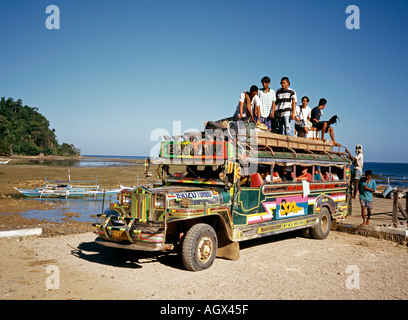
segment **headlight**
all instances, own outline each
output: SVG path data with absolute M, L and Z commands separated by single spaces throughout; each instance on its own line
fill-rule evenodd
M 122 193 L 120 199 L 120 204 L 123 205 L 130 205 L 131 201 L 131 194 L 129 193 Z
M 127 205 L 131 203 L 131 196 L 124 196 L 122 199 L 122 204 L 126 204 Z
M 155 199 L 155 207 L 158 208 L 164 208 L 164 202 L 165 204 L 163 196 L 156 196 Z

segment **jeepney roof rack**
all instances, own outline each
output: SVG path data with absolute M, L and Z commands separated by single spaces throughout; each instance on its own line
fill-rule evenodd
M 333 146 L 331 142 L 314 139 L 299 137 L 293 137 L 261 130 L 256 128 L 254 123 L 241 121 L 241 127 L 237 129 L 238 126 L 236 121 L 232 118 L 228 118 L 217 121 L 211 121 L 205 122 L 205 132 L 200 132 L 198 131 L 185 133 L 185 137 L 196 137 L 201 133 L 202 137 L 212 135 L 208 133 L 208 129 L 214 130 L 214 136 L 221 131 L 226 133 L 234 142 L 238 141 L 242 143 L 246 142 L 246 146 L 250 151 L 253 145 L 260 149 L 269 150 L 273 156 L 275 151 L 286 150 L 291 151 L 296 158 L 297 151 L 303 152 L 307 152 L 313 155 L 316 153 L 335 154 L 346 157 L 345 151 L 345 147 L 341 146 Z M 236 130 L 230 131 L 231 127 Z
M 228 159 L 232 156 L 240 156 L 245 155 L 249 157 L 259 157 L 262 152 L 262 157 L 275 158 L 279 158 L 281 154 L 286 153 L 285 158 L 302 159 L 306 157 L 312 160 L 317 160 L 323 156 L 328 160 L 343 161 L 348 159 L 343 146 L 333 146 L 331 142 L 300 137 L 293 137 L 259 130 L 255 128 L 255 124 L 242 121 L 234 121 L 230 119 L 206 122 L 204 131 L 195 131 L 185 132 L 181 135 L 163 137 L 165 141 L 163 142 L 159 158 L 183 158 L 185 163 L 187 163 L 201 157 L 217 159 L 217 160 Z M 203 148 L 213 144 L 213 148 L 218 150 L 217 153 L 204 155 Z M 194 154 L 190 153 L 194 148 Z

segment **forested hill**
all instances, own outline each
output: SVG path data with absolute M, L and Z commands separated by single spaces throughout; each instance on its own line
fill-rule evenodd
M 66 143 L 58 144 L 55 133 L 55 129 L 49 129 L 50 122 L 42 114 L 38 112 L 38 108 L 23 105 L 21 99 L 14 101 L 11 97 L 6 100 L 4 96 L 0 102 L 0 155 L 41 155 L 39 154 L 50 155 L 75 156 L 80 155 L 80 150 L 76 148 L 71 144 Z

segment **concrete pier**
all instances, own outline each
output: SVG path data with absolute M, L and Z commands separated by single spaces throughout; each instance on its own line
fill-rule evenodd
M 370 220 L 370 225 L 362 227 L 361 207 L 358 200 L 352 202 L 352 214 L 348 216 L 343 220 L 337 220 L 335 226 L 332 228 L 338 231 L 367 236 L 394 241 L 395 241 L 401 244 L 407 244 L 408 237 L 407 226 L 407 221 L 400 211 L 397 216 L 397 227 L 393 227 L 393 217 L 394 199 L 381 198 L 374 195 L 373 200 L 373 205 L 372 214 Z M 406 208 L 406 197 L 398 200 L 403 208 Z

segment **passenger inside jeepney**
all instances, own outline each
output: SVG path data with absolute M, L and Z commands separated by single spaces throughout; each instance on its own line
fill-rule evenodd
M 315 169 L 314 181 L 324 181 L 324 178 L 321 171 L 321 167 L 320 166 L 316 166 Z
M 272 165 L 272 182 L 274 183 L 283 181 L 282 180 L 280 176 L 282 175 L 282 167 L 278 165 Z
M 329 166 L 328 168 L 323 168 L 322 171 L 323 176 L 325 181 L 329 181 L 332 180 L 332 177 Z
M 287 166 L 283 168 L 282 179 L 284 181 L 293 181 L 293 167 L 289 166 Z
M 255 173 L 250 176 L 251 184 L 250 182 L 250 187 L 252 188 L 258 188 L 263 185 L 263 180 L 262 175 L 258 172 Z
M 323 167 L 322 170 L 322 174 L 325 181 L 341 180 L 344 179 L 344 172 L 343 168 L 339 168 L 334 166 L 330 167 Z
M 263 180 L 263 184 L 268 184 L 272 182 L 271 172 L 271 168 L 270 166 L 260 167 L 260 173 Z
M 310 182 L 312 180 L 312 176 L 311 173 L 308 172 L 308 168 L 306 167 L 300 167 L 301 170 L 301 174 L 298 176 L 296 178 L 297 181 L 301 181 L 304 180 Z
M 343 168 L 333 167 L 332 168 L 332 179 L 335 180 L 340 180 L 344 179 L 344 170 Z

